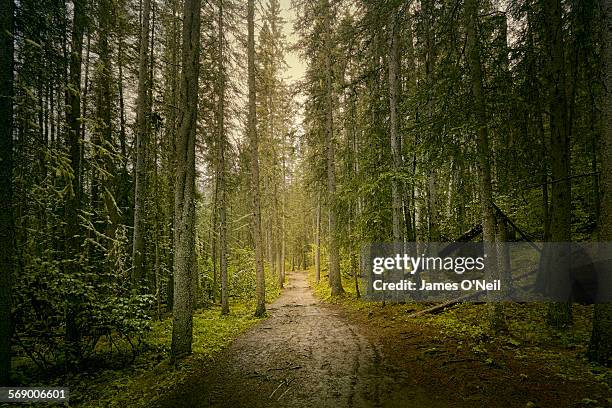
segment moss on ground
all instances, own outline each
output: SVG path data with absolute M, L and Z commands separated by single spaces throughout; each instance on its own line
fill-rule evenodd
M 503 309 L 508 330 L 496 333 L 488 325 L 488 304 L 460 303 L 439 313 L 410 318 L 410 314 L 430 306 L 432 304 L 404 303 L 387 303 L 383 306 L 380 302 L 370 302 L 355 296 L 354 280 L 343 279 L 346 295 L 332 297 L 326 279 L 316 283 L 313 270 L 309 270 L 309 283 L 317 297 L 328 303 L 339 305 L 351 315 L 362 318 L 368 324 L 384 330 L 389 330 L 389 334 L 403 330 L 411 331 L 431 344 L 445 344 L 459 352 L 469 354 L 468 358 L 495 366 L 513 366 L 516 370 L 533 363 L 550 370 L 560 381 L 577 380 L 592 384 L 597 384 L 612 393 L 612 370 L 589 362 L 586 357 L 592 322 L 592 306 L 573 305 L 574 323 L 571 328 L 563 330 L 551 329 L 546 322 L 546 304 L 525 304 L 507 303 Z
M 222 316 L 218 305 L 196 311 L 193 318 L 193 337 L 192 354 L 173 364 L 169 358 L 172 333 L 172 317 L 168 316 L 161 321 L 152 322 L 152 329 L 145 340 L 140 353 L 133 363 L 123 368 L 97 371 L 91 375 L 81 373 L 68 380 L 71 387 L 71 405 L 81 407 L 150 407 L 159 396 L 187 378 L 195 371 L 214 363 L 215 356 L 230 345 L 232 340 L 262 320 L 253 316 L 255 308 L 255 299 L 233 298 L 230 302 L 230 315 Z M 266 302 L 270 303 L 277 299 L 281 292 L 275 279 L 268 270 L 266 276 Z
M 145 344 L 146 351 L 139 356 L 133 365 L 119 370 L 106 370 L 91 378 L 84 378 L 72 388 L 71 402 L 77 402 L 77 406 L 90 407 L 119 407 L 123 406 L 138 407 L 150 406 L 157 397 L 187 377 L 195 370 L 213 361 L 216 354 L 223 350 L 239 335 L 260 321 L 253 316 L 253 308 L 251 304 L 240 303 L 231 305 L 230 315 L 222 317 L 218 306 L 199 311 L 194 314 L 193 325 L 193 354 L 174 364 L 170 364 L 169 356 L 172 332 L 172 318 L 168 317 L 162 321 L 155 322 Z

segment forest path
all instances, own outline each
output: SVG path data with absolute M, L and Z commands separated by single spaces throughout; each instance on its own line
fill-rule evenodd
M 365 336 L 362 328 L 344 318 L 332 307 L 326 306 L 315 299 L 308 286 L 305 273 L 292 273 L 288 284 L 280 297 L 268 309 L 270 317 L 239 337 L 220 357 L 215 366 L 200 373 L 177 387 L 160 402 L 162 407 L 407 407 L 440 407 L 440 401 L 435 402 L 421 389 L 415 386 L 409 373 L 397 369 L 381 353 L 381 348 Z

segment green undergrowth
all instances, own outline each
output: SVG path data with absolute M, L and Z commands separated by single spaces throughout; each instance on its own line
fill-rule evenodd
M 71 390 L 71 401 L 78 403 L 74 406 L 91 407 L 143 407 L 150 406 L 152 401 L 181 382 L 195 371 L 214 361 L 215 356 L 241 334 L 260 320 L 253 316 L 252 304 L 238 303 L 231 305 L 230 316 L 221 316 L 219 306 L 195 312 L 193 320 L 193 354 L 174 364 L 170 362 L 169 356 L 172 333 L 172 318 L 168 317 L 161 321 L 154 322 L 145 346 L 146 351 L 140 354 L 132 365 L 116 370 L 107 370 L 90 377 L 83 373 L 81 380 Z
M 13 362 L 15 379 L 25 386 L 62 386 L 70 388 L 70 406 L 81 407 L 150 407 L 155 400 L 190 376 L 214 362 L 220 352 L 242 333 L 262 320 L 254 317 L 255 305 L 255 296 L 230 297 L 230 315 L 221 317 L 219 304 L 196 310 L 193 317 L 193 335 L 192 354 L 172 364 L 170 360 L 170 349 L 172 337 L 172 317 L 170 313 L 161 320 L 151 321 L 151 328 L 137 348 L 138 352 L 134 354 L 130 348 L 115 343 L 115 352 L 111 354 L 101 354 L 96 361 L 89 361 L 84 368 L 64 374 L 57 372 L 41 372 L 27 359 L 21 358 Z M 281 295 L 277 279 L 266 269 L 266 300 L 269 304 Z M 109 345 L 100 342 L 98 346 L 103 350 Z
M 354 281 L 343 276 L 343 285 L 346 292 L 343 296 L 331 296 L 327 278 L 322 278 L 319 284 L 315 282 L 313 270 L 309 270 L 309 283 L 316 296 L 326 302 L 340 305 L 345 308 L 372 318 L 372 323 L 387 326 L 400 325 L 408 330 L 425 331 L 432 344 L 450 344 L 454 347 L 473 353 L 477 358 L 490 364 L 497 364 L 496 359 L 501 355 L 511 359 L 539 362 L 543 365 L 555 367 L 556 374 L 560 379 L 583 378 L 599 382 L 608 388 L 612 387 L 612 370 L 589 362 L 586 356 L 592 325 L 592 307 L 579 305 L 573 306 L 573 325 L 566 329 L 554 329 L 548 326 L 546 321 L 547 305 L 540 303 L 521 304 L 515 303 L 505 303 L 503 311 L 507 328 L 500 331 L 493 331 L 488 322 L 489 305 L 484 304 L 460 303 L 438 313 L 414 317 L 410 315 L 433 305 L 431 304 L 407 303 L 388 303 L 372 302 L 356 297 Z
M 230 299 L 230 315 L 221 317 L 219 305 L 196 311 L 193 318 L 193 337 L 192 354 L 172 364 L 169 357 L 172 334 L 172 318 L 169 314 L 163 320 L 152 322 L 150 330 L 133 362 L 128 355 L 123 363 L 116 355 L 109 356 L 113 361 L 100 362 L 100 366 L 58 377 L 42 377 L 34 382 L 30 382 L 30 386 L 66 386 L 70 388 L 70 406 L 79 407 L 149 407 L 159 397 L 195 373 L 209 365 L 214 363 L 219 353 L 241 334 L 262 320 L 254 317 L 255 303 L 254 299 Z M 280 294 L 280 289 L 269 287 L 266 294 L 268 303 L 274 301 Z
M 216 305 L 196 312 L 193 319 L 193 337 L 192 354 L 176 363 L 171 363 L 169 357 L 172 334 L 172 319 L 170 315 L 163 320 L 154 322 L 145 345 L 146 352 L 140 354 L 132 365 L 118 370 L 107 370 L 89 378 L 83 378 L 71 391 L 71 400 L 78 403 L 74 406 L 89 407 L 148 407 L 157 398 L 202 368 L 214 363 L 216 356 L 242 333 L 262 320 L 254 316 L 255 298 L 244 299 L 230 299 L 230 315 L 221 317 L 220 307 Z M 280 291 L 272 276 L 267 275 L 266 298 L 268 304 L 280 296 Z
M 193 337 L 192 354 L 176 363 L 171 363 L 169 358 L 172 333 L 172 317 L 168 316 L 161 321 L 155 321 L 143 347 L 144 351 L 140 353 L 132 364 L 120 369 L 105 370 L 89 377 L 85 374 L 80 374 L 71 390 L 71 402 L 77 402 L 74 406 L 85 407 L 150 407 L 153 401 L 199 370 L 214 362 L 219 353 L 241 334 L 262 320 L 254 317 L 255 297 L 230 298 L 230 315 L 221 317 L 219 305 L 215 305 L 208 308 L 198 310 L 193 317 Z M 269 304 L 281 295 L 277 281 L 270 272 L 266 270 L 266 300 Z

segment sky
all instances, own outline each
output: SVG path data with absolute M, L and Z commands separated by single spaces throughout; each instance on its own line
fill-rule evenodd
M 280 0 L 281 10 L 281 16 L 285 19 L 284 32 L 289 43 L 291 45 L 295 42 L 297 37 L 293 32 L 293 25 L 296 18 L 295 12 L 291 7 L 291 0 Z M 286 61 L 289 66 L 286 73 L 286 77 L 292 81 L 298 80 L 302 78 L 305 72 L 306 67 L 304 62 L 300 60 L 298 54 L 294 52 L 288 52 L 286 55 Z

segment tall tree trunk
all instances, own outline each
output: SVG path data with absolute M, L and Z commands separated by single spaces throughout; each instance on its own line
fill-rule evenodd
M 488 256 L 487 260 L 488 264 L 487 270 L 495 277 L 494 271 L 497 267 L 497 261 L 495 245 L 496 237 L 496 223 L 492 189 L 488 126 L 483 83 L 483 77 L 480 53 L 480 42 L 478 36 L 478 13 L 479 9 L 478 0 L 466 0 L 465 9 L 467 20 L 467 56 L 470 72 L 472 93 L 474 100 L 473 108 L 478 127 L 476 144 L 477 148 L 479 184 L 482 223 L 483 227 L 483 241 L 485 245 L 485 252 Z M 491 314 L 491 325 L 495 328 L 499 328 L 501 321 L 501 310 L 496 302 Z
M 170 5 L 171 17 L 171 22 L 168 28 L 170 32 L 166 39 L 167 43 L 166 47 L 170 54 L 168 58 L 170 62 L 168 67 L 166 97 L 169 103 L 165 103 L 168 109 L 166 124 L 165 151 L 166 197 L 166 209 L 165 213 L 166 217 L 167 233 L 168 240 L 173 243 L 174 237 L 172 225 L 174 218 L 174 202 L 175 188 L 174 184 L 176 177 L 176 144 L 178 128 L 178 114 L 177 109 L 180 90 L 180 53 L 181 21 L 175 17 L 180 13 L 181 0 L 172 0 Z M 173 285 L 174 279 L 171 271 L 169 274 L 167 293 L 167 311 L 171 311 L 174 296 L 173 291 Z M 173 264 L 173 251 L 169 250 L 167 254 L 166 264 Z
M 218 284 L 218 277 L 217 259 L 218 251 L 217 244 L 218 238 L 217 229 L 217 225 L 219 201 L 219 147 L 217 142 L 213 142 L 211 147 L 215 150 L 214 178 L 214 183 L 210 226 L 209 230 L 210 252 L 210 257 L 212 262 L 213 282 L 213 303 L 216 298 L 216 292 Z
M 12 177 L 13 179 L 13 80 L 14 46 L 13 32 L 14 28 L 14 5 L 13 0 L 0 0 L 0 7 L 0 197 L 0 248 L 3 248 L 0 252 L 0 386 L 9 386 L 11 363 L 11 292 L 15 249 L 14 234 L 15 219 L 14 218 Z
M 329 0 L 323 0 L 325 42 L 324 46 L 325 70 L 325 115 L 326 119 L 325 128 L 325 140 L 327 157 L 327 173 L 329 216 L 329 244 L 328 248 L 329 260 L 329 281 L 332 296 L 344 293 L 344 291 L 341 280 L 337 220 L 336 196 L 335 151 L 333 129 L 333 88 L 332 55 L 331 20 L 331 6 Z
M 398 129 L 398 115 L 397 111 L 398 93 L 398 78 L 400 65 L 399 62 L 400 53 L 399 48 L 399 30 L 397 26 L 395 10 L 391 10 L 389 19 L 390 43 L 388 61 L 388 77 L 390 114 L 389 118 L 390 136 L 390 142 L 393 165 L 393 176 L 391 185 L 392 189 L 392 220 L 393 240 L 396 244 L 402 241 L 402 198 L 403 184 L 398 179 L 402 166 L 401 144 Z
M 225 157 L 226 143 L 224 121 L 225 109 L 224 105 L 225 99 L 224 45 L 223 0 L 220 0 L 219 4 L 218 23 L 218 54 L 219 59 L 218 72 L 219 91 L 218 110 L 218 138 L 219 168 L 218 187 L 220 196 L 219 211 L 220 224 L 219 227 L 220 265 L 221 283 L 221 314 L 225 315 L 229 314 L 229 307 L 227 287 L 227 246 L 226 237 L 227 231 L 226 218 Z
M 71 44 L 68 85 L 66 92 L 66 120 L 68 127 L 67 143 L 69 147 L 69 154 L 73 175 L 71 182 L 72 191 L 66 203 L 66 230 L 67 254 L 70 259 L 68 266 L 68 275 L 72 275 L 78 270 L 77 260 L 80 250 L 81 239 L 80 234 L 80 224 L 78 214 L 81 204 L 82 189 L 81 182 L 81 148 L 80 118 L 81 112 L 81 67 L 83 48 L 83 39 L 87 21 L 85 0 L 75 0 Z M 76 322 L 76 317 L 78 313 L 78 305 L 76 299 L 72 296 L 68 296 L 66 308 L 66 328 L 65 339 L 67 359 L 67 363 L 73 362 L 80 357 L 80 334 Z
M 276 263 L 276 269 L 278 272 L 278 279 L 279 287 L 283 290 L 284 282 L 282 273 L 281 262 L 281 249 L 282 231 L 279 200 L 278 183 L 274 182 L 274 194 L 273 198 L 274 202 L 274 225 L 276 232 L 274 242 L 274 260 Z
M 91 33 L 88 29 L 85 42 L 86 46 L 85 59 L 83 64 L 84 66 L 84 71 L 83 86 L 81 90 L 81 98 L 80 102 L 81 110 L 80 117 L 84 118 L 88 116 L 88 95 L 90 87 L 90 83 L 89 74 L 91 57 L 90 59 L 91 43 Z M 81 144 L 80 151 L 80 161 L 82 169 L 81 169 L 79 182 L 83 187 L 83 180 L 84 176 L 87 171 L 87 164 L 84 160 L 84 149 Z M 86 123 L 80 123 L 81 143 L 86 139 Z
M 97 132 L 100 144 L 105 150 L 110 148 L 114 154 L 115 141 L 113 137 L 112 115 L 113 99 L 111 88 L 113 80 L 111 58 L 111 50 L 108 36 L 114 32 L 112 10 L 112 2 L 108 0 L 100 0 L 98 4 L 99 34 L 97 47 L 100 59 L 99 63 L 96 100 L 97 104 L 97 115 L 101 123 L 100 128 Z M 120 216 L 116 208 L 115 199 L 112 192 L 116 184 L 115 173 L 112 160 L 106 153 L 101 159 L 97 152 L 98 165 L 108 173 L 106 177 L 102 174 L 98 174 L 96 180 L 92 180 L 92 186 L 99 183 L 102 188 L 104 206 L 110 222 L 106 226 L 106 234 L 114 240 L 116 227 L 120 222 Z M 92 174 L 100 173 L 94 169 Z
M 265 313 L 265 279 L 263 261 L 263 247 L 261 227 L 260 193 L 259 182 L 259 147 L 257 129 L 256 102 L 255 63 L 255 38 L 254 17 L 255 9 L 254 0 L 248 0 L 247 11 L 248 38 L 247 42 L 248 66 L 248 135 L 250 147 L 251 167 L 251 188 L 253 211 L 253 237 L 255 249 L 256 285 L 256 291 L 257 303 L 255 312 L 255 316 L 262 317 Z
M 317 207 L 316 216 L 315 223 L 316 221 L 315 242 L 315 279 L 318 284 L 320 282 L 321 270 L 320 262 L 321 256 L 321 252 L 320 248 L 321 242 L 321 214 L 322 210 L 320 192 L 317 196 Z
M 282 178 L 282 196 L 281 223 L 281 236 L 280 265 L 280 269 L 281 279 L 284 285 L 285 279 L 285 269 L 286 247 L 286 224 L 287 202 L 286 179 L 286 170 L 285 155 L 286 149 L 284 145 L 286 139 L 283 139 Z
M 356 180 L 359 176 L 359 155 L 357 139 L 356 120 L 356 95 L 353 91 L 349 98 L 350 126 L 350 132 L 347 149 L 351 152 L 352 157 L 350 171 Z M 352 240 L 350 255 L 351 268 L 353 273 L 355 292 L 357 298 L 361 297 L 359 282 L 362 270 L 361 266 L 362 262 L 360 244 L 358 240 Z M 351 233 L 349 234 L 352 238 L 352 229 L 356 229 L 354 225 L 361 214 L 361 197 L 359 194 L 351 205 L 351 209 L 350 214 L 353 221 L 351 225 Z M 405 233 L 409 234 L 408 229 Z
M 145 206 L 146 198 L 146 157 L 149 141 L 150 123 L 149 74 L 149 44 L 151 0 L 142 0 L 142 9 L 140 33 L 139 65 L 138 78 L 138 91 L 136 105 L 136 157 L 134 203 L 134 224 L 132 254 L 132 285 L 137 288 L 144 283 L 146 262 L 145 257 L 146 217 L 146 210 Z
M 540 156 L 541 169 L 542 195 L 543 233 L 543 240 L 547 242 L 550 238 L 550 224 L 549 205 L 548 182 L 548 151 L 544 127 L 541 95 L 537 67 L 537 58 L 534 40 L 533 15 L 531 10 L 527 12 L 527 52 L 529 63 L 527 69 L 527 77 L 529 80 L 531 90 L 532 124 L 534 137 L 541 143 Z
M 612 83 L 609 72 L 612 68 L 612 0 L 602 0 L 604 16 L 603 34 L 604 49 L 603 54 L 604 64 L 604 94 L 602 99 L 604 104 L 602 111 L 603 115 L 602 161 L 601 184 L 602 191 L 600 212 L 601 216 L 599 223 L 599 240 L 608 243 L 612 241 L 612 103 L 611 98 Z M 590 359 L 606 366 L 612 365 L 612 303 L 595 304 L 593 327 L 589 350 Z
M 405 140 L 403 144 L 408 144 L 407 152 L 412 152 L 412 160 L 411 171 L 413 179 L 409 186 L 405 186 L 404 197 L 404 209 L 406 229 L 406 236 L 408 241 L 417 241 L 417 229 L 416 220 L 417 204 L 415 200 L 416 191 L 415 190 L 417 183 L 413 180 L 416 173 L 416 151 L 417 139 L 415 134 L 407 143 Z M 417 79 L 416 60 L 414 46 L 414 22 L 415 18 L 410 14 L 407 23 L 406 52 L 408 78 L 406 82 L 409 97 L 413 95 L 417 92 Z M 416 107 L 412 113 L 413 123 L 417 123 L 418 109 Z
M 127 208 L 129 204 L 129 176 L 127 164 L 127 140 L 126 127 L 125 108 L 123 88 L 123 84 L 124 78 L 123 74 L 124 54 L 124 34 L 123 29 L 120 29 L 118 35 L 118 50 L 117 54 L 118 76 L 119 120 L 119 146 L 122 160 L 122 164 L 119 177 L 119 190 L 117 204 L 123 213 L 122 220 L 122 224 L 128 224 L 129 218 Z M 124 10 L 119 11 L 124 13 Z
M 566 91 L 566 83 L 562 12 L 563 8 L 560 0 L 542 0 L 542 8 L 545 15 L 544 32 L 548 53 L 548 68 L 547 77 L 549 89 L 550 105 L 549 104 L 551 140 L 550 151 L 552 182 L 550 238 L 552 242 L 566 243 L 571 241 L 571 182 L 569 178 L 570 172 L 570 152 L 568 112 L 568 105 Z M 567 302 L 549 304 L 548 320 L 551 326 L 562 327 L 572 323 L 571 303 Z M 550 264 L 550 269 L 557 271 L 559 278 L 551 276 L 547 279 L 552 283 L 565 280 L 564 275 L 568 273 L 565 261 L 556 262 L 554 266 Z
M 433 88 L 434 82 L 433 76 L 436 53 L 434 38 L 434 7 L 433 0 L 424 0 L 422 5 L 426 20 L 425 27 L 425 46 L 426 50 L 425 61 L 425 81 L 427 89 L 427 98 L 426 109 L 427 119 L 428 138 L 432 143 L 434 136 L 432 126 L 434 110 L 434 92 Z M 438 213 L 437 170 L 435 166 L 429 166 L 427 170 L 427 221 L 428 239 L 435 242 L 440 240 L 439 218 Z
M 173 310 L 172 357 L 176 359 L 191 353 L 192 341 L 192 318 L 194 301 L 195 271 L 195 154 L 198 101 L 198 89 L 200 42 L 200 18 L 201 0 L 185 0 L 183 8 L 182 64 L 179 127 L 177 146 L 177 156 L 174 227 L 174 295 Z

